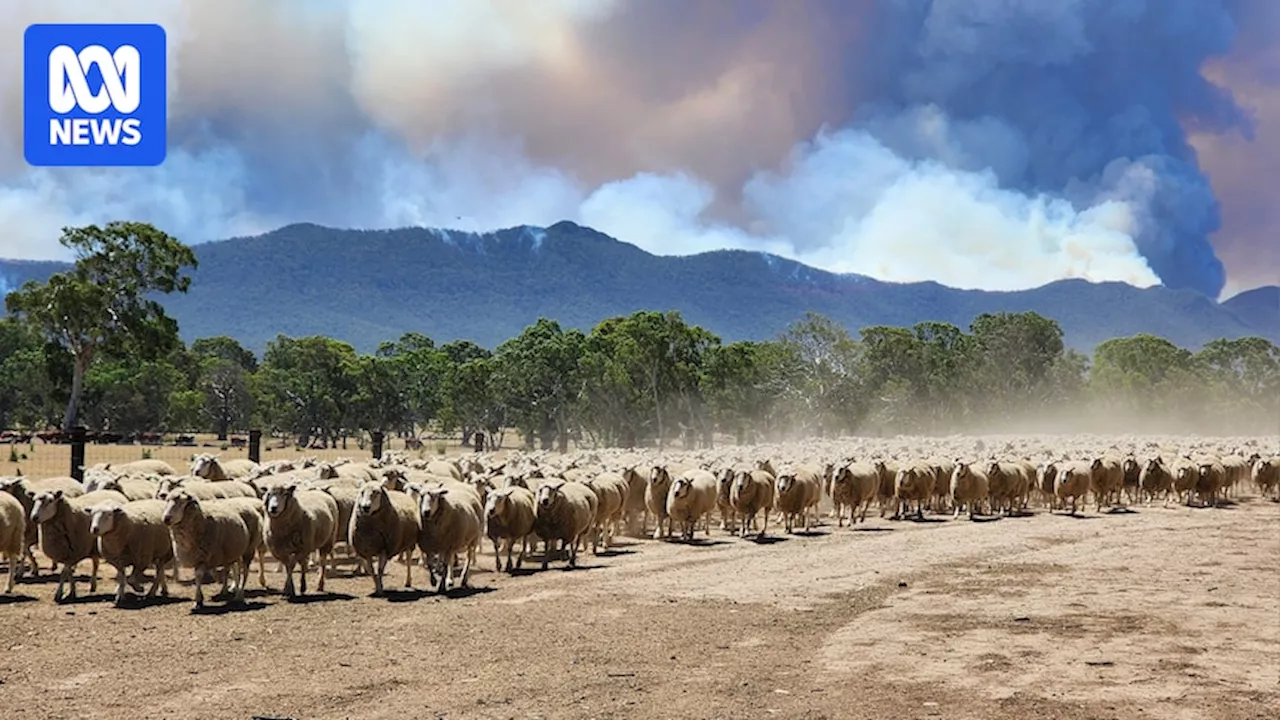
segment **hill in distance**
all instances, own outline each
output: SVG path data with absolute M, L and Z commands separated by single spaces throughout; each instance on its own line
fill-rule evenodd
M 543 316 L 586 331 L 606 317 L 647 309 L 680 311 L 686 320 L 713 331 L 725 341 L 772 338 L 807 311 L 816 311 L 856 330 L 875 324 L 909 325 L 926 320 L 948 321 L 964 328 L 980 313 L 1035 311 L 1060 322 L 1070 346 L 1087 351 L 1103 340 L 1147 331 L 1193 349 L 1214 338 L 1260 335 L 1280 343 L 1280 286 L 1249 291 L 1220 304 L 1194 292 L 1068 279 L 1018 293 L 960 290 L 933 283 L 888 283 L 856 275 L 830 273 L 769 254 L 726 250 L 681 257 L 657 256 L 588 228 L 565 221 L 546 228 L 524 226 L 483 234 L 425 228 L 369 231 L 333 229 L 310 224 L 289 225 L 263 235 L 195 245 L 200 264 L 188 295 L 164 298 L 167 309 L 179 320 L 184 340 L 228 334 L 258 352 L 279 333 L 294 336 L 320 334 L 346 340 L 365 352 L 408 331 L 421 331 L 439 342 L 467 338 L 491 349 Z M 11 287 L 65 269 L 65 263 L 0 261 L 0 278 Z

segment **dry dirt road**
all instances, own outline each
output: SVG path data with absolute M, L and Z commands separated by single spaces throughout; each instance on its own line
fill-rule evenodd
M 116 611 L 102 594 L 56 607 L 49 580 L 19 586 L 20 599 L 0 606 L 0 717 L 10 720 L 42 718 L 372 718 L 965 718 L 982 719 L 1151 718 L 1280 719 L 1280 504 L 1247 498 L 1224 509 L 1137 508 L 1135 512 L 1076 518 L 1046 514 L 987 522 L 941 519 L 918 523 L 874 519 L 855 531 L 823 527 L 811 536 L 774 537 L 764 545 L 716 532 L 697 546 L 629 539 L 612 556 L 586 557 L 583 568 L 509 576 L 492 573 L 492 555 L 484 554 L 470 595 L 442 598 L 426 592 L 371 599 L 369 578 L 331 579 L 326 596 L 286 604 L 275 592 L 255 594 L 246 608 L 220 614 L 192 615 L 189 586 L 177 588 L 183 601 Z

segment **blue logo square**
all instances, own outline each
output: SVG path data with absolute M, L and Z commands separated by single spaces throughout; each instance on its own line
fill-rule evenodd
M 167 149 L 166 34 L 159 24 L 32 24 L 24 34 L 24 156 L 32 166 L 157 166 L 164 161 Z

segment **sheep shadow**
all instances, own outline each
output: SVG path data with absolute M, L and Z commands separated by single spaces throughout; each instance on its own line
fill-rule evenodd
M 917 524 L 932 524 L 945 523 L 950 517 L 938 516 L 927 516 L 919 517 L 911 516 L 903 518 L 903 520 Z
M 110 602 L 114 600 L 114 593 L 93 593 L 91 594 L 79 594 L 74 597 L 64 597 L 61 601 L 57 601 L 55 604 L 61 606 L 73 606 L 93 603 Z
M 729 544 L 729 540 L 706 537 L 700 538 L 696 537 L 691 540 L 685 541 L 673 541 L 673 544 L 689 547 L 700 548 L 707 548 Z
M 857 532 L 866 532 L 870 533 L 887 532 L 893 532 L 896 528 L 881 526 L 868 526 L 864 524 L 861 524 L 857 526 L 847 526 L 851 530 Z
M 1025 510 L 1019 509 L 1006 514 L 1005 517 L 1012 518 L 1028 518 L 1035 517 L 1036 513 L 1030 510 Z
M 4 594 L 0 596 L 0 606 L 7 605 L 13 605 L 37 601 L 37 598 L 33 596 L 17 594 Z
M 1127 506 L 1113 506 L 1104 513 L 1107 515 L 1135 515 L 1140 513 L 1136 510 Z
M 398 603 L 415 602 L 435 593 L 431 591 L 416 588 L 390 589 L 385 589 L 380 597 L 370 592 L 369 597 L 384 600 L 389 603 Z
M 257 611 L 270 607 L 270 603 L 255 601 L 246 601 L 242 603 L 228 601 L 218 605 L 206 605 L 201 608 L 193 607 L 190 614 L 195 615 L 217 616 Z
M 120 605 L 115 606 L 118 610 L 135 611 L 142 610 L 154 607 L 160 607 L 175 604 L 190 602 L 190 600 L 174 596 L 164 596 L 158 595 L 150 597 L 143 595 L 137 595 L 127 594 Z
M 60 574 L 56 573 L 43 574 L 38 576 L 28 573 L 18 580 L 18 584 L 38 585 L 57 584 Z M 88 575 L 76 577 L 77 582 L 88 582 Z
M 744 539 L 758 545 L 769 546 L 785 542 L 792 539 L 784 535 L 766 535 L 762 537 L 758 535 L 751 535 Z
M 316 603 L 321 603 L 339 601 L 347 601 L 354 600 L 355 596 L 343 593 L 329 592 L 323 593 L 315 593 L 304 595 L 296 595 L 290 598 L 285 598 L 285 603 L 296 605 L 308 605 Z
M 1069 518 L 1077 520 L 1095 520 L 1100 518 L 1102 516 L 1094 515 L 1087 515 L 1079 512 L 1073 513 L 1066 511 L 1059 511 L 1050 513 L 1056 517 Z
M 807 530 L 795 530 L 789 535 L 802 538 L 814 538 L 823 537 L 830 534 L 830 531 L 820 531 L 816 529 L 811 529 Z
M 531 566 L 524 566 L 517 568 L 513 568 L 503 572 L 511 577 L 528 577 L 536 574 L 541 571 L 539 568 Z
M 598 557 L 610 558 L 619 556 L 635 554 L 636 551 L 628 548 L 613 547 L 606 550 L 602 550 L 595 555 Z
M 481 587 L 470 586 L 466 587 L 456 587 L 446 590 L 443 594 L 435 593 L 437 595 L 451 600 L 464 599 L 493 592 L 497 589 L 487 586 Z

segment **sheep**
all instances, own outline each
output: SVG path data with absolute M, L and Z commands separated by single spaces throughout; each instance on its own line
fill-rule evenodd
M 850 462 L 837 470 L 833 478 L 830 495 L 836 508 L 837 526 L 842 528 L 844 520 L 844 508 L 849 508 L 849 520 L 851 528 L 857 521 L 861 507 L 860 520 L 866 523 L 866 514 L 872 502 L 877 496 L 879 488 L 879 474 L 874 464 Z
M 238 459 L 222 460 L 220 455 L 201 454 L 194 456 L 190 469 L 190 474 L 213 482 L 244 479 L 259 469 L 260 465 L 252 460 L 242 458 Z
M 174 468 L 168 463 L 162 460 L 154 459 L 144 459 L 125 463 L 100 463 L 85 470 L 107 470 L 119 475 L 128 475 L 138 477 L 149 475 L 169 476 L 177 474 Z
M 624 512 L 628 533 L 634 535 L 642 535 L 646 532 L 648 513 L 646 499 L 647 479 L 634 467 L 629 467 L 622 470 L 622 475 L 628 486 L 628 491 L 624 508 Z M 636 528 L 636 519 L 638 515 L 641 519 L 639 529 Z
M 905 463 L 898 471 L 894 483 L 895 509 L 894 520 L 903 517 L 903 510 L 910 511 L 910 504 L 913 499 L 916 503 L 916 519 L 923 519 L 923 504 L 932 497 L 935 474 L 932 466 L 922 462 Z
M 1055 491 L 1056 479 L 1059 470 L 1057 462 L 1050 461 L 1039 466 L 1036 470 L 1035 479 L 1036 477 L 1035 490 L 1041 501 L 1045 503 L 1051 512 L 1057 507 Z
M 305 482 L 299 486 L 309 489 L 320 490 L 330 495 L 334 499 L 338 509 L 337 527 L 338 531 L 338 543 L 342 544 L 347 550 L 348 554 L 352 553 L 347 533 L 354 510 L 359 498 L 361 487 L 370 480 L 360 486 L 353 486 L 345 481 L 334 482 L 332 478 Z M 330 575 L 337 572 L 337 558 L 335 552 L 330 559 Z M 358 571 L 371 570 L 365 561 L 357 556 Z
M 987 464 L 986 472 L 992 509 L 996 514 L 1003 512 L 1007 515 L 1012 515 L 1021 505 L 1030 488 L 1030 484 L 1025 469 L 1021 465 L 993 460 Z
M 421 498 L 419 508 L 421 525 L 419 545 L 423 553 L 438 555 L 444 564 L 437 590 L 442 595 L 453 582 L 454 570 L 459 554 L 465 553 L 459 585 L 467 588 L 471 567 L 476 557 L 476 551 L 483 529 L 483 509 L 478 494 L 469 486 L 459 483 L 455 485 L 444 485 L 429 487 Z
M 716 476 L 717 484 L 717 506 L 721 519 L 719 529 L 734 533 L 736 524 L 736 512 L 730 501 L 735 469 L 731 467 L 721 468 Z
M 300 592 L 305 595 L 307 591 L 307 574 L 310 555 L 316 551 L 319 555 L 319 578 L 316 591 L 324 593 L 328 559 L 338 538 L 338 527 L 339 510 L 333 497 L 323 491 L 300 489 L 295 484 L 270 488 L 263 500 L 267 516 L 265 543 L 271 554 L 284 565 L 286 576 L 283 593 L 287 599 L 295 596 L 293 573 L 295 565 L 299 565 Z
M 715 475 L 705 470 L 699 469 L 690 469 L 679 474 L 672 482 L 667 494 L 666 505 L 671 525 L 679 523 L 681 539 L 692 542 L 699 518 L 704 519 L 704 530 L 706 535 L 710 535 L 710 513 L 716 508 L 717 486 Z
M 554 480 L 539 487 L 536 497 L 534 531 L 544 542 L 542 569 L 547 570 L 552 552 L 552 543 L 557 540 L 565 542 L 569 552 L 568 567 L 576 567 L 579 542 L 590 533 L 590 528 L 597 511 L 597 499 L 595 493 L 582 484 L 559 480 Z M 662 502 L 665 508 L 665 497 Z
M 361 486 L 358 499 L 348 525 L 347 538 L 355 554 L 371 565 L 374 582 L 374 596 L 383 595 L 383 579 L 388 561 L 391 557 L 402 556 L 406 569 L 405 588 L 412 587 L 412 559 L 421 528 L 420 513 L 417 503 L 407 493 L 387 488 L 378 483 L 370 482 Z
M 5 589 L 6 594 L 12 593 L 16 582 L 24 573 L 24 561 L 23 556 L 26 549 L 25 538 L 26 519 L 23 505 L 17 498 L 7 493 L 0 492 L 0 551 L 4 554 L 8 569 L 8 577 Z
M 1158 494 L 1162 495 L 1166 505 L 1173 489 L 1173 476 L 1165 466 L 1162 457 L 1157 456 L 1148 460 L 1142 468 L 1139 474 L 1139 491 L 1149 506 Z
M 1224 487 L 1227 471 L 1221 462 L 1213 459 L 1206 459 L 1198 464 L 1199 475 L 1195 487 L 1195 493 L 1199 497 L 1202 506 L 1206 506 L 1211 502 L 1214 508 L 1219 506 L 1219 495 Z
M 764 470 L 743 470 L 735 473 L 730 495 L 730 502 L 742 519 L 738 536 L 745 538 L 750 524 L 758 513 L 763 510 L 763 520 L 757 539 L 763 539 L 767 531 L 768 518 L 775 501 L 775 477 Z
M 1225 472 L 1223 483 L 1223 496 L 1230 496 L 1233 489 L 1237 484 L 1241 484 L 1250 477 L 1250 470 L 1249 461 L 1238 454 L 1224 455 L 1220 460 Z
M 165 500 L 176 490 L 184 490 L 197 499 L 204 500 L 224 499 L 234 497 L 259 497 L 259 493 L 254 486 L 246 482 L 236 481 L 226 481 L 210 482 L 191 477 L 166 477 L 160 480 L 154 495 L 155 499 Z
M 1093 460 L 1091 466 L 1094 497 L 1096 504 L 1096 510 L 1100 512 L 1104 503 L 1114 506 L 1119 504 L 1124 485 L 1125 476 L 1122 459 L 1108 455 Z
M 1178 498 L 1178 502 L 1182 504 L 1184 493 L 1186 498 L 1186 504 L 1190 506 L 1193 494 L 1199 479 L 1199 466 L 1188 457 L 1180 457 L 1174 461 L 1171 471 L 1173 478 L 1173 489 Z
M 517 540 L 522 544 L 514 566 L 515 570 L 520 568 L 527 553 L 528 539 L 533 532 L 536 512 L 536 503 L 534 494 L 526 488 L 518 487 L 497 488 L 489 493 L 485 506 L 485 521 L 486 533 L 494 546 L 496 571 L 513 571 L 512 554 L 514 544 Z M 505 567 L 502 561 L 504 551 L 506 556 Z
M 154 499 L 159 485 L 148 478 L 124 475 L 103 479 L 94 486 L 94 490 L 110 490 L 118 492 L 125 496 L 130 502 L 150 499 Z
M 162 520 L 170 528 L 177 564 L 194 569 L 195 585 L 195 609 L 204 608 L 203 584 L 206 573 L 220 570 L 237 579 L 233 600 L 237 603 L 244 603 L 246 569 L 262 544 L 261 527 L 257 532 L 247 523 L 240 507 L 243 503 L 233 503 L 227 500 L 200 500 L 182 488 L 167 496 Z
M 1065 462 L 1060 468 L 1056 478 L 1055 495 L 1059 498 L 1062 510 L 1066 508 L 1066 498 L 1071 497 L 1070 515 L 1077 515 L 1077 503 L 1083 503 L 1086 496 L 1093 484 L 1093 471 L 1090 463 L 1082 461 Z
M 880 518 L 884 517 L 886 510 L 895 498 L 895 484 L 899 465 L 895 462 L 880 459 L 873 462 L 879 478 L 879 485 L 877 491 L 877 498 L 880 509 Z
M 0 479 L 0 489 L 17 499 L 23 507 L 24 519 L 29 518 L 34 502 L 34 497 L 37 493 L 45 491 L 62 491 L 67 499 L 85 495 L 84 485 L 70 477 L 56 477 L 34 480 L 20 477 Z M 38 524 L 34 522 L 26 522 L 25 527 L 23 555 L 29 563 L 33 578 L 39 576 L 39 568 L 32 549 L 38 542 Z M 56 570 L 56 560 L 50 572 Z
M 666 504 L 672 480 L 670 473 L 664 466 L 653 466 L 650 471 L 645 493 L 645 503 L 647 512 L 654 515 L 656 519 L 656 527 L 652 537 L 657 539 L 671 536 L 671 523 Z
M 431 474 L 443 477 L 450 477 L 458 481 L 463 481 L 461 469 L 455 462 L 443 460 L 431 460 L 426 465 L 425 470 Z
M 956 461 L 949 481 L 949 485 L 954 504 L 953 518 L 958 517 L 962 509 L 967 509 L 970 520 L 974 519 L 976 514 L 982 512 L 984 508 L 984 503 L 989 497 L 989 478 L 981 469 L 963 461 Z M 1056 469 L 1052 476 L 1056 476 Z
M 163 522 L 164 500 L 146 499 L 123 504 L 101 504 L 93 508 L 90 523 L 91 534 L 96 537 L 100 556 L 117 570 L 117 588 L 114 600 L 116 607 L 123 604 L 126 592 L 125 568 L 132 568 L 139 576 L 145 568 L 154 567 L 155 577 L 147 594 L 147 598 L 154 597 L 158 589 L 163 595 L 168 596 L 165 569 L 173 560 L 173 546 L 168 527 Z
M 221 504 L 236 509 L 240 514 L 251 535 L 259 539 L 255 551 L 257 557 L 259 572 L 259 583 L 262 588 L 267 588 L 265 572 L 265 538 L 266 516 L 265 504 L 258 497 L 232 497 L 218 500 Z M 243 569 L 243 574 L 246 581 L 250 569 L 247 564 Z
M 360 488 L 365 482 L 374 482 L 379 480 L 379 474 L 365 463 L 346 462 L 322 462 L 317 467 L 317 476 L 319 481 L 330 481 L 326 484 L 347 484 L 356 489 Z
M 597 515 L 594 532 L 606 548 L 610 547 L 621 523 L 622 515 L 629 490 L 627 482 L 617 473 L 603 472 L 583 482 L 596 493 L 598 502 Z
M 945 512 L 948 508 L 948 503 L 951 497 L 951 485 L 950 481 L 955 467 L 955 461 L 935 457 L 927 462 L 934 472 L 934 480 L 933 491 L 929 500 L 930 509 L 935 512 Z M 1034 466 L 1030 470 L 1034 478 Z
M 90 559 L 92 563 L 90 592 L 96 592 L 99 562 L 99 555 L 90 528 L 88 509 L 100 503 L 113 503 L 122 505 L 127 501 L 122 494 L 112 491 L 99 491 L 68 499 L 62 490 L 40 492 L 35 495 L 29 520 L 40 526 L 40 544 L 42 552 L 52 560 L 63 565 L 54 597 L 56 603 L 64 600 L 64 586 L 69 585 L 68 599 L 76 597 L 74 569 L 81 560 Z
M 1260 458 L 1253 463 L 1251 470 L 1251 480 L 1265 498 L 1269 498 L 1273 489 L 1280 490 L 1280 458 Z M 1275 499 L 1280 500 L 1280 492 Z
M 813 505 L 815 497 L 821 498 L 821 474 L 802 467 L 790 472 L 777 475 L 775 482 L 775 506 L 783 518 L 785 532 L 789 534 L 793 533 L 797 516 L 801 517 L 806 533 L 810 528 L 809 508 Z
M 1121 461 L 1121 469 L 1122 475 L 1121 492 L 1130 504 L 1138 502 L 1140 494 L 1140 477 L 1143 466 L 1134 455 L 1126 455 Z

